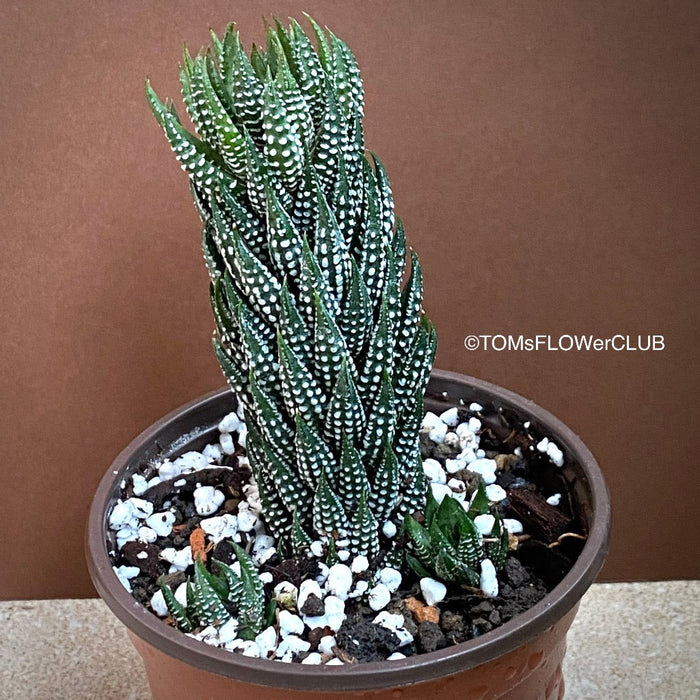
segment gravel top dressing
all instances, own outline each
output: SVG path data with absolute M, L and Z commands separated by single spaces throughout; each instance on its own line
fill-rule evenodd
M 340 664 L 397 659 L 459 643 L 486 633 L 537 603 L 565 576 L 586 540 L 573 516 L 564 480 L 558 473 L 566 456 L 546 435 L 532 434 L 530 425 L 507 413 L 473 404 L 456 406 L 439 415 L 427 411 L 422 422 L 420 441 L 425 479 L 437 504 L 452 496 L 468 511 L 475 498 L 486 496 L 493 512 L 476 516 L 473 521 L 486 544 L 498 517 L 508 532 L 508 555 L 500 572 L 487 557 L 479 570 L 479 586 L 449 585 L 418 573 L 396 559 L 396 552 L 411 551 L 409 538 L 389 520 L 381 528 L 382 547 L 376 561 L 350 554 L 348 533 L 342 529 L 312 543 L 307 558 L 280 558 L 275 539 L 266 530 L 257 489 L 245 454 L 246 430 L 242 417 L 233 411 L 221 419 L 219 441 L 198 452 L 188 452 L 174 459 L 142 466 L 129 480 L 121 483 L 121 497 L 109 514 L 110 555 L 116 575 L 133 597 L 167 623 L 177 626 L 163 595 L 172 592 L 177 603 L 186 607 L 199 562 L 216 577 L 228 566 L 238 576 L 242 575 L 237 547 L 247 552 L 264 586 L 265 620 L 262 630 L 251 639 L 231 609 L 223 605 L 216 623 L 193 627 L 186 633 L 204 643 L 251 656 L 308 664 Z

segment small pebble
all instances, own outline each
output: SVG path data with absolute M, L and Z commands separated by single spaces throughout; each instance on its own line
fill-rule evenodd
M 429 437 L 434 443 L 439 444 L 443 442 L 448 430 L 447 426 L 441 421 L 429 431 Z
M 481 561 L 480 586 L 481 589 L 487 596 L 494 597 L 498 595 L 498 582 L 495 568 L 491 560 L 487 558 Z
M 385 585 L 391 593 L 396 592 L 400 586 L 402 581 L 402 575 L 400 571 L 390 567 L 385 567 L 379 573 L 379 581 Z
M 223 433 L 227 433 L 238 432 L 242 426 L 241 420 L 235 412 L 231 412 L 222 419 L 218 425 L 218 430 Z
M 339 550 L 338 552 L 337 550 L 337 555 L 338 559 L 342 562 L 344 562 L 348 561 L 351 555 L 351 553 L 347 550 Z
M 428 410 L 423 417 L 421 427 L 422 431 L 429 431 L 442 422 L 438 415 Z
M 353 584 L 353 577 L 351 569 L 346 564 L 338 563 L 330 567 L 326 584 L 326 591 L 330 594 L 335 596 L 342 600 L 346 600 Z
M 554 442 L 550 441 L 547 447 L 547 454 L 552 462 L 558 467 L 562 467 L 564 463 L 563 453 L 561 450 Z
M 364 555 L 357 555 L 353 560 L 350 568 L 351 568 L 352 573 L 361 573 L 365 571 L 369 568 L 369 563 L 367 557 Z
M 372 610 L 377 611 L 384 609 L 391 599 L 391 593 L 386 585 L 382 583 L 380 583 L 371 588 L 368 594 L 368 605 Z
M 503 520 L 503 524 L 508 531 L 512 534 L 521 534 L 523 531 L 523 525 L 519 520 L 507 518 Z
M 471 431 L 476 434 L 481 428 L 481 421 L 475 417 L 471 417 L 468 422 L 468 426 Z
M 433 495 L 435 499 L 440 504 L 444 498 L 452 495 L 452 489 L 446 484 L 435 483 L 431 483 L 430 486 Z
M 196 512 L 201 516 L 206 516 L 214 514 L 225 501 L 225 495 L 220 491 L 211 486 L 200 486 L 194 490 L 193 495 Z
M 320 540 L 316 540 L 310 545 L 309 550 L 314 556 L 319 558 L 323 556 L 323 544 Z
M 466 468 L 466 461 L 462 459 L 453 459 L 447 458 L 445 464 L 445 469 L 448 474 L 453 474 Z
M 303 633 L 305 626 L 301 618 L 285 609 L 285 610 L 280 611 L 278 619 L 279 619 L 279 625 L 280 633 L 283 638 L 289 635 L 300 635 Z
M 169 536 L 176 521 L 176 517 L 174 513 L 170 511 L 151 514 L 146 520 L 146 525 L 150 528 L 160 537 L 165 537 Z
M 458 422 L 458 407 L 452 407 L 444 412 L 439 416 L 440 420 L 450 427 L 456 426 Z
M 204 449 L 202 453 L 207 459 L 211 463 L 220 463 L 223 456 L 223 452 L 219 444 L 209 444 Z
M 447 592 L 446 586 L 441 582 L 426 576 L 425 578 L 420 579 L 420 587 L 425 601 L 429 606 L 433 606 L 437 603 L 441 602 L 445 597 Z
M 496 482 L 496 474 L 497 464 L 495 460 L 491 459 L 478 458 L 467 465 L 467 470 L 477 473 L 482 476 L 484 483 L 488 485 Z
M 321 638 L 318 644 L 318 650 L 323 654 L 327 654 L 329 655 L 333 654 L 333 650 L 336 645 L 336 640 L 335 636 L 330 635 L 326 635 Z
M 259 655 L 262 658 L 268 658 L 270 653 L 277 647 L 277 632 L 273 626 L 269 626 L 255 637 L 255 643 L 258 649 Z
M 472 402 L 469 406 L 469 410 L 473 412 L 479 412 L 483 410 L 483 406 L 480 404 L 476 402 Z
M 556 493 L 546 499 L 546 502 L 550 505 L 555 506 L 559 506 L 559 505 L 561 501 L 561 493 Z
M 491 534 L 495 522 L 495 518 L 492 514 L 488 513 L 487 514 L 477 515 L 473 520 L 475 525 L 483 537 Z
M 156 541 L 158 537 L 157 533 L 151 528 L 146 526 L 143 526 L 138 529 L 138 539 L 145 543 L 152 543 Z
M 447 480 L 445 472 L 441 465 L 437 460 L 430 458 L 423 460 L 423 472 L 430 482 L 435 483 L 445 484 Z
M 407 658 L 405 655 L 400 652 L 397 651 L 388 656 L 386 660 L 391 661 L 399 660 Z
M 193 565 L 191 547 L 189 545 L 178 551 L 173 548 L 166 548 L 160 551 L 160 558 L 170 563 L 171 565 L 170 571 L 185 571 L 189 566 Z
M 209 463 L 207 458 L 202 453 L 194 451 L 188 451 L 173 461 L 173 465 L 179 474 L 186 473 L 191 473 L 208 467 Z
M 236 448 L 235 443 L 231 434 L 229 433 L 221 433 L 219 440 L 219 442 L 222 452 L 227 455 L 231 455 L 234 454 Z
M 150 601 L 150 605 L 152 609 L 158 616 L 163 617 L 167 616 L 169 611 L 168 610 L 163 594 L 161 590 L 157 590 L 152 596 Z
M 301 664 L 308 665 L 320 665 L 322 661 L 321 653 L 313 652 L 306 657 L 301 661 Z
M 238 626 L 238 622 L 235 618 L 231 618 L 218 628 L 218 639 L 219 643 L 224 645 L 233 641 L 236 637 Z
M 487 497 L 490 502 L 499 502 L 505 499 L 507 495 L 505 490 L 501 486 L 497 484 L 491 484 L 485 487 L 485 492 Z
M 238 520 L 235 515 L 225 514 L 220 516 L 204 519 L 200 522 L 200 526 L 207 535 L 210 541 L 216 544 L 225 539 L 234 537 L 238 531 Z
M 344 662 L 340 659 L 335 657 L 327 661 L 325 665 L 344 665 Z
M 387 520 L 383 525 L 382 530 L 384 536 L 390 539 L 394 537 L 397 533 L 397 528 L 395 524 L 391 520 Z

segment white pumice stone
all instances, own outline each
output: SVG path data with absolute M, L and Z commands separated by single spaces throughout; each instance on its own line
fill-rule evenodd
M 301 661 L 301 664 L 306 665 L 320 665 L 322 661 L 321 653 L 313 652 L 306 657 Z
M 445 598 L 447 591 L 446 586 L 441 582 L 431 578 L 426 577 L 420 579 L 419 585 L 425 602 L 430 606 L 432 606 L 440 602 Z
M 475 412 L 479 412 L 483 410 L 483 406 L 480 404 L 476 402 L 472 402 L 468 407 L 470 411 Z
M 344 602 L 337 597 L 329 595 L 324 599 L 324 614 L 321 616 L 303 616 L 304 623 L 311 629 L 328 627 L 335 632 L 339 630 L 346 616 L 345 613 Z
M 342 562 L 346 562 L 350 559 L 351 553 L 347 550 L 338 550 L 337 553 L 338 559 Z
M 324 596 L 320 586 L 315 580 L 309 579 L 302 581 L 298 590 L 297 605 L 298 610 L 302 609 L 308 597 L 312 594 L 322 600 Z
M 517 447 L 513 450 L 513 454 L 519 456 L 517 457 L 522 457 L 523 455 L 523 451 L 519 448 L 521 447 Z
M 397 532 L 397 528 L 394 522 L 390 520 L 386 520 L 382 527 L 382 532 L 384 536 L 390 539 L 396 536 Z
M 180 550 L 176 550 L 173 548 L 165 548 L 160 553 L 160 557 L 171 564 L 171 572 L 178 571 L 183 571 L 193 564 L 191 549 L 189 545 Z
M 466 486 L 465 482 L 459 479 L 452 478 L 448 480 L 447 484 L 453 492 L 458 493 L 462 493 L 466 492 Z
M 244 656 L 254 658 L 261 658 L 260 650 L 258 646 L 255 641 L 251 640 L 245 640 L 240 647 L 241 651 L 240 653 Z
M 260 519 L 250 510 L 241 510 L 240 505 L 237 518 L 238 520 L 238 530 L 245 532 L 249 532 L 254 529 Z
M 495 517 L 491 514 L 487 513 L 474 517 L 473 521 L 476 527 L 482 536 L 487 536 L 491 534 L 495 521 Z
M 166 459 L 158 466 L 158 474 L 162 480 L 166 480 L 171 479 L 180 475 L 180 471 L 170 460 Z
M 242 427 L 242 423 L 239 417 L 235 412 L 231 412 L 222 419 L 218 425 L 218 431 L 227 433 L 236 432 Z
M 300 617 L 285 609 L 279 612 L 279 625 L 280 633 L 283 638 L 289 635 L 301 635 L 303 632 L 305 627 L 304 623 Z
M 356 598 L 362 596 L 368 590 L 369 586 L 369 582 L 365 580 L 358 580 L 352 592 L 349 596 L 351 598 Z
M 397 651 L 388 656 L 387 659 L 388 661 L 392 661 L 404 659 L 406 658 L 406 656 L 400 652 Z
M 421 427 L 421 432 L 427 432 L 433 429 L 434 427 L 442 422 L 438 415 L 428 410 L 425 414 L 422 420 Z
M 274 575 L 270 572 L 263 572 L 259 574 L 260 581 L 265 585 L 269 584 L 270 582 L 271 584 L 274 579 Z
M 446 484 L 435 483 L 431 483 L 430 486 L 432 492 L 435 499 L 440 504 L 446 496 L 452 496 L 452 489 Z
M 167 616 L 169 611 L 168 610 L 163 594 L 161 590 L 157 590 L 152 596 L 150 601 L 150 605 L 152 609 L 158 616 L 163 617 Z
M 445 484 L 447 480 L 445 472 L 440 463 L 436 459 L 428 458 L 423 461 L 423 470 L 426 477 L 433 483 L 438 483 Z
M 133 491 L 136 496 L 142 495 L 148 488 L 148 482 L 144 476 L 137 474 L 132 475 Z
M 336 645 L 336 640 L 335 636 L 329 635 L 324 635 L 320 640 L 318 644 L 318 649 L 321 654 L 326 654 L 331 655 Z
M 403 615 L 399 614 L 393 614 L 386 611 L 382 611 L 372 620 L 373 624 L 377 625 L 389 630 L 394 631 L 404 626 L 405 622 Z
M 336 657 L 335 657 L 327 661 L 325 665 L 344 665 L 344 662 L 340 659 Z
M 379 571 L 379 582 L 383 583 L 388 589 L 392 593 L 396 592 L 400 586 L 402 581 L 402 575 L 400 571 L 391 567 L 386 567 Z
M 483 459 L 485 456 L 485 451 L 482 449 L 478 449 L 475 454 L 478 459 Z
M 174 592 L 174 596 L 178 602 L 182 605 L 186 607 L 187 603 L 188 588 L 187 583 L 181 583 Z
M 446 425 L 440 421 L 439 423 L 432 428 L 429 432 L 429 437 L 434 443 L 439 444 L 443 442 L 448 430 Z
M 451 427 L 456 426 L 458 422 L 458 411 L 457 407 L 453 407 L 441 413 L 439 417 L 442 422 Z
M 497 484 L 491 484 L 485 487 L 485 493 L 487 497 L 490 502 L 499 502 L 505 499 L 507 494 L 505 490 L 501 486 Z
M 468 421 L 468 426 L 471 431 L 476 434 L 480 430 L 482 426 L 481 421 L 475 417 L 471 417 Z
M 238 443 L 241 447 L 245 448 L 246 444 L 247 434 L 247 429 L 244 424 L 240 430 L 239 429 L 238 436 L 238 440 L 237 438 Z
M 487 558 L 481 561 L 480 582 L 480 588 L 487 596 L 492 597 L 497 596 L 499 591 L 496 571 L 494 566 L 490 559 Z
M 353 573 L 361 573 L 365 571 L 369 568 L 369 563 L 367 557 L 364 555 L 357 555 L 353 560 L 350 568 Z
M 536 444 L 536 448 L 539 452 L 544 453 L 546 453 L 549 444 L 549 440 L 546 436 L 543 439 Z
M 328 577 L 326 581 L 326 590 L 329 594 L 334 595 L 342 600 L 346 600 L 353 584 L 353 577 L 351 569 L 346 564 L 338 563 L 330 567 Z
M 120 550 L 127 542 L 136 540 L 139 536 L 138 531 L 135 527 L 128 527 L 120 529 L 117 533 L 117 545 Z
M 269 535 L 265 534 L 258 534 L 255 539 L 252 550 L 254 552 L 262 551 L 271 547 L 274 547 L 275 543 L 275 538 Z
M 557 446 L 554 442 L 550 441 L 547 447 L 547 454 L 552 462 L 558 467 L 562 467 L 564 463 L 564 459 L 562 450 Z
M 273 590 L 273 594 L 277 602 L 280 606 L 289 610 L 293 610 L 296 609 L 298 596 L 299 592 L 297 587 L 292 583 L 288 581 L 282 581 L 275 586 Z
M 183 486 L 187 483 L 187 480 L 183 478 L 176 481 L 173 484 L 174 487 L 179 488 Z
M 269 626 L 257 635 L 254 640 L 259 652 L 259 656 L 262 658 L 268 658 L 270 654 L 277 646 L 277 633 L 274 626 Z
M 399 641 L 399 647 L 402 647 L 412 643 L 414 639 L 413 635 L 404 627 L 399 627 L 398 629 L 394 630 L 394 634 L 398 637 Z
M 149 489 L 154 486 L 161 483 L 162 479 L 158 476 L 153 476 L 148 482 L 148 487 Z
M 221 433 L 219 440 L 220 447 L 222 452 L 227 455 L 233 455 L 236 449 L 235 441 L 230 433 Z
M 549 505 L 555 506 L 559 506 L 559 505 L 561 501 L 561 493 L 556 493 L 547 498 L 546 501 Z
M 223 456 L 223 452 L 219 444 L 209 444 L 203 449 L 202 453 L 207 459 L 211 463 L 220 463 Z
M 460 438 L 455 432 L 448 431 L 445 436 L 443 443 L 447 446 L 452 447 L 460 447 Z
M 323 562 L 318 562 L 317 567 L 318 565 L 318 573 L 315 579 L 320 585 L 324 585 L 328 577 L 329 567 Z
M 231 514 L 226 514 L 201 520 L 200 526 L 206 534 L 211 542 L 217 543 L 225 539 L 234 537 L 238 531 L 238 521 L 237 517 Z
M 138 529 L 138 539 L 145 543 L 152 543 L 156 541 L 158 536 L 156 532 L 148 526 L 143 526 Z
M 378 583 L 369 590 L 368 597 L 368 604 L 370 608 L 376 612 L 384 609 L 391 599 L 391 593 L 386 585 L 382 583 Z
M 479 474 L 487 485 L 495 483 L 496 479 L 496 475 L 495 474 L 497 466 L 495 460 L 491 459 L 478 458 L 467 465 L 468 470 Z
M 197 634 L 196 638 L 211 646 L 215 646 L 218 645 L 218 632 L 215 627 L 210 625 L 206 627 Z
M 142 551 L 138 553 L 137 552 L 136 557 L 138 559 L 142 559 L 140 560 L 146 559 L 148 558 L 148 554 L 146 551 Z
M 319 540 L 315 540 L 317 541 L 313 541 L 309 547 L 310 552 L 316 557 L 323 557 L 323 543 Z
M 112 567 L 119 580 L 127 591 L 131 593 L 132 591 L 131 585 L 129 579 L 136 577 L 140 573 L 140 569 L 137 567 L 125 566 L 123 565 L 118 567 Z
M 194 451 L 189 451 L 174 460 L 173 464 L 179 471 L 179 473 L 190 473 L 204 469 L 209 466 L 209 461 L 202 453 Z
M 201 516 L 208 516 L 214 514 L 223 503 L 225 499 L 225 494 L 212 486 L 200 486 L 194 490 L 193 495 L 196 512 Z
M 457 459 L 447 458 L 445 464 L 445 469 L 448 474 L 454 474 L 466 468 L 466 462 L 462 459 Z
M 152 514 L 146 520 L 146 525 L 154 531 L 160 537 L 167 537 L 171 532 L 176 520 L 176 517 L 174 513 L 170 511 L 165 511 Z
M 257 565 L 260 566 L 274 557 L 277 552 L 276 547 L 269 547 L 253 553 L 253 558 Z
M 236 637 L 238 629 L 238 622 L 235 618 L 231 618 L 218 628 L 218 643 L 224 645 L 233 641 Z
M 521 522 L 517 519 L 513 519 L 505 518 L 503 522 L 504 527 L 512 534 L 521 534 L 523 531 L 523 526 Z
M 457 459 L 464 461 L 466 467 L 471 463 L 477 459 L 476 453 L 470 448 L 466 448 L 458 455 Z

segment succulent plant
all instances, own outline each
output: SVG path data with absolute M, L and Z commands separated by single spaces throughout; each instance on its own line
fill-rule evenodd
M 474 494 L 467 511 L 456 498 L 446 495 L 439 505 L 430 491 L 428 493 L 423 526 L 410 514 L 405 519 L 405 527 L 410 540 L 410 552 L 406 554 L 407 562 L 419 576 L 435 577 L 447 583 L 464 584 L 475 587 L 480 585 L 480 563 L 489 558 L 497 571 L 503 567 L 508 552 L 509 536 L 498 514 L 494 512 L 494 526 L 489 536 L 485 541 L 472 518 L 490 513 L 490 504 L 481 484 Z
M 185 605 L 178 601 L 171 589 L 166 583 L 161 583 L 161 589 L 168 611 L 179 628 L 186 632 L 191 632 L 197 625 L 204 627 L 211 625 L 219 627 L 236 616 L 237 636 L 242 639 L 251 639 L 261 631 L 265 617 L 265 609 L 263 585 L 254 563 L 248 554 L 237 544 L 231 542 L 240 568 L 240 576 L 228 565 L 214 560 L 218 570 L 216 574 L 210 572 L 199 559 L 195 561 L 193 582 L 187 581 L 187 601 Z
M 186 131 L 172 105 L 162 103 L 147 82 L 147 98 L 181 165 L 190 178 L 191 190 L 203 224 L 203 252 L 211 280 L 211 301 L 217 329 L 213 344 L 222 369 L 245 411 L 248 457 L 257 483 L 267 525 L 287 550 L 302 551 L 312 540 L 346 530 L 354 554 L 377 555 L 382 525 L 389 520 L 399 525 L 407 515 L 425 507 L 425 485 L 418 444 L 423 398 L 436 346 L 435 330 L 422 311 L 422 275 L 415 252 L 406 271 L 406 244 L 402 222 L 395 216 L 392 192 L 385 169 L 375 155 L 365 156 L 363 128 L 363 86 L 356 60 L 346 44 L 310 19 L 317 48 L 298 24 L 268 26 L 266 49 L 254 45 L 248 57 L 232 24 L 221 39 L 212 33 L 212 47 L 194 57 L 185 50 L 180 76 L 185 106 L 198 135 Z

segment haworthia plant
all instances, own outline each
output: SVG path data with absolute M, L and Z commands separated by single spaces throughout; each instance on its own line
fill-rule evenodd
M 466 510 L 460 502 L 447 494 L 439 505 L 429 490 L 428 494 L 423 526 L 409 514 L 405 519 L 405 527 L 410 540 L 409 553 L 405 554 L 409 566 L 421 577 L 431 576 L 447 582 L 478 587 L 480 582 L 480 571 L 482 560 L 489 558 L 497 571 L 503 567 L 507 555 L 509 542 L 508 532 L 504 526 L 498 513 L 494 512 L 494 526 L 489 536 L 484 539 L 472 518 L 490 513 L 490 505 L 482 484 L 480 484 Z
M 311 20 L 316 48 L 297 22 L 268 26 L 266 48 L 254 47 L 248 57 L 233 24 L 207 50 L 192 58 L 186 50 L 180 72 L 183 98 L 197 135 L 187 132 L 171 103 L 162 103 L 148 82 L 146 90 L 150 105 L 189 181 L 203 225 L 203 252 L 211 280 L 211 301 L 217 328 L 214 347 L 223 371 L 245 409 L 248 454 L 269 527 L 287 549 L 303 549 L 314 539 L 345 531 L 354 553 L 373 557 L 380 550 L 380 530 L 387 520 L 399 525 L 407 515 L 425 507 L 425 486 L 418 444 L 423 398 L 436 346 L 435 330 L 422 311 L 422 276 L 417 256 L 411 252 L 408 270 L 403 225 L 395 216 L 392 192 L 386 172 L 377 156 L 364 154 L 363 86 L 356 60 L 346 43 Z

